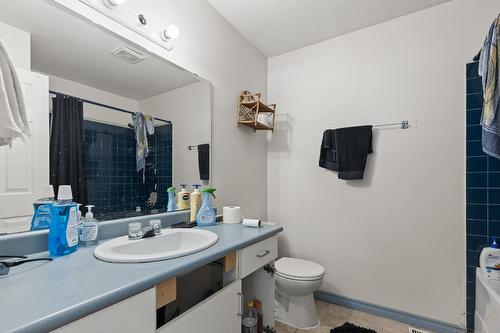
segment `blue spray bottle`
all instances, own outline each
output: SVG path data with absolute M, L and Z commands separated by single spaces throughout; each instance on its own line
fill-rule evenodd
M 51 217 L 51 221 L 49 229 L 48 244 L 50 254 L 54 256 L 60 256 L 70 254 L 78 249 L 78 232 L 79 228 L 78 223 L 77 204 L 72 201 L 72 195 L 71 186 L 67 185 L 60 185 L 58 191 L 57 202 L 50 207 Z
M 205 188 L 199 191 L 203 194 L 203 202 L 201 207 L 197 215 L 196 221 L 198 226 L 205 226 L 214 225 L 216 222 L 216 217 L 214 209 L 211 203 L 210 196 L 212 196 L 215 198 L 214 192 L 217 190 L 213 188 Z
M 167 189 L 168 195 L 168 200 L 167 211 L 169 212 L 177 210 L 176 196 L 175 191 L 175 187 L 170 187 Z

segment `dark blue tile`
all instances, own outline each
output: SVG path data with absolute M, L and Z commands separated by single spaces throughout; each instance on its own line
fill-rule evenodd
M 467 266 L 471 266 L 478 267 L 479 265 L 479 260 L 480 252 L 474 251 L 467 251 Z
M 468 219 L 466 223 L 466 230 L 467 234 L 481 235 L 486 236 L 488 230 L 487 225 L 488 225 L 486 220 L 476 220 Z
M 474 329 L 474 325 L 475 315 L 474 313 L 467 313 L 467 320 L 466 324 L 468 333 L 473 333 Z
M 491 204 L 500 204 L 500 189 L 489 189 L 488 192 L 488 203 Z
M 486 204 L 487 202 L 487 196 L 488 192 L 486 190 L 482 189 L 467 189 L 466 191 L 466 195 L 467 203 L 476 204 Z
M 485 157 L 468 157 L 466 160 L 467 167 L 466 165 L 467 172 L 486 172 L 487 170 L 487 158 Z
M 482 82 L 481 77 L 477 77 L 473 79 L 467 79 L 466 82 L 466 86 L 467 94 L 476 93 L 482 93 L 483 91 L 482 86 Z
M 488 167 L 490 172 L 500 171 L 500 160 L 494 157 L 488 157 Z
M 466 273 L 467 283 L 471 283 L 475 284 L 476 276 L 476 267 L 474 266 L 467 266 L 466 271 Z
M 488 186 L 491 188 L 500 188 L 500 172 L 489 172 L 487 178 L 488 182 Z
M 467 141 L 466 144 L 466 151 L 467 157 L 484 156 L 486 156 L 482 149 L 482 144 L 480 140 L 476 140 L 478 141 Z
M 472 125 L 466 127 L 466 139 L 467 141 L 476 140 L 481 140 L 482 136 L 482 127 L 479 125 Z
M 474 313 L 475 309 L 475 302 L 474 298 L 467 298 L 467 303 L 466 307 L 467 313 Z
M 479 77 L 479 62 L 471 62 L 473 63 L 468 63 L 466 66 L 466 78 L 469 79 Z
M 466 183 L 467 188 L 484 188 L 487 186 L 488 174 L 486 173 L 467 173 L 466 178 Z M 500 181 L 500 176 L 499 179 Z
M 482 113 L 482 109 L 472 109 L 474 110 L 470 110 L 466 111 L 466 125 L 479 125 L 480 123 Z
M 489 224 L 489 230 L 488 228 L 490 240 L 491 243 L 491 237 L 495 237 L 497 238 L 499 243 L 500 243 L 500 221 L 489 221 L 488 226 Z
M 500 205 L 489 205 L 488 210 L 488 216 L 489 220 L 491 220 L 500 221 Z
M 467 250 L 470 251 L 476 251 L 480 252 L 483 248 L 483 247 L 487 246 L 488 242 L 488 237 L 484 236 L 474 235 L 468 235 L 467 238 Z
M 466 294 L 467 292 L 467 297 L 474 298 L 475 296 L 475 284 L 471 283 L 467 283 L 467 287 L 466 287 L 467 289 Z
M 474 109 L 482 108 L 483 104 L 483 94 L 481 93 L 477 93 L 473 94 L 468 94 L 466 97 L 466 108 L 467 110 Z

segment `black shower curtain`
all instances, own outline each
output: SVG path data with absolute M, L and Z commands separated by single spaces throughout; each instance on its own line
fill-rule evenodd
M 50 182 L 53 186 L 57 196 L 58 185 L 71 185 L 73 196 L 73 201 L 85 205 L 87 204 L 87 185 L 85 172 L 83 114 L 83 102 L 75 97 L 57 94 L 53 99 L 52 120 L 50 140 Z

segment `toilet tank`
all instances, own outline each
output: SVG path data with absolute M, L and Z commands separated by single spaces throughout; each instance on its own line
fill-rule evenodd
M 476 299 L 475 322 L 475 333 L 495 333 L 499 331 L 500 325 L 500 280 L 492 280 L 486 277 L 482 271 L 478 268 L 476 271 Z

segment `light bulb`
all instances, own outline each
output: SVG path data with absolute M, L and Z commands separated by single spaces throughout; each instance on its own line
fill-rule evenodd
M 165 33 L 166 37 L 170 39 L 174 39 L 178 38 L 179 34 L 179 30 L 177 26 L 172 24 L 170 25 L 168 25 L 165 31 Z

